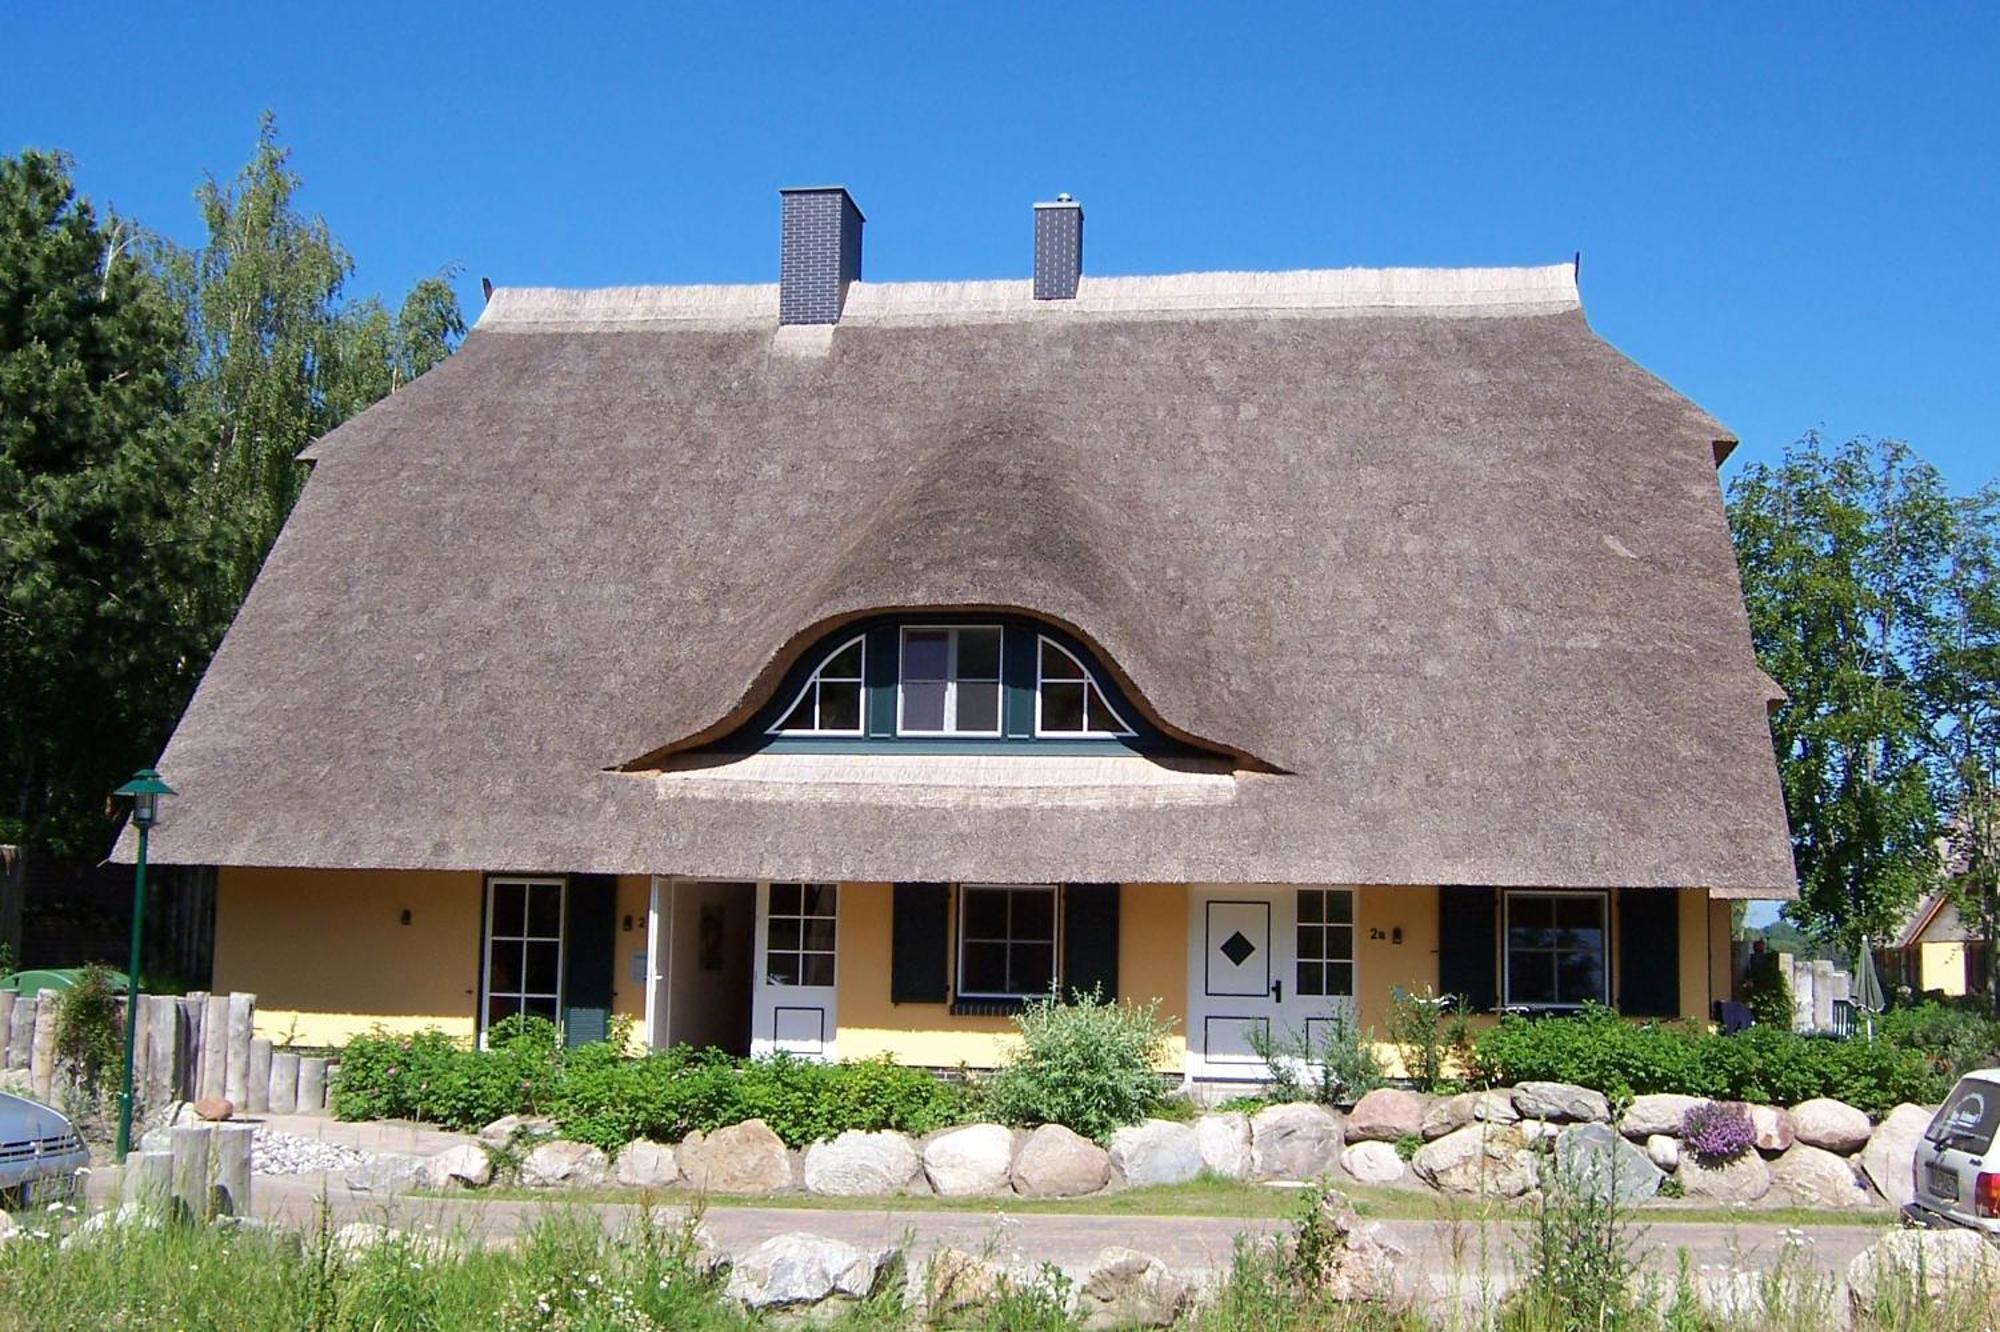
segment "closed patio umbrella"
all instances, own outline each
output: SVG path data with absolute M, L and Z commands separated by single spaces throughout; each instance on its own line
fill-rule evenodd
M 1873 1039 L 1873 1017 L 1886 1009 L 1886 1002 L 1873 957 L 1868 936 L 1863 935 L 1855 972 L 1855 985 L 1852 1002 L 1864 1013 L 1868 1038 Z

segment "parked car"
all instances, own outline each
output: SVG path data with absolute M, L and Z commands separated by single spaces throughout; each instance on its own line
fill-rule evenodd
M 89 1151 L 66 1117 L 50 1107 L 7 1093 L 0 1093 L 0 1198 L 10 1198 L 22 1206 L 54 1196 L 66 1197 L 74 1192 L 79 1172 L 89 1165 Z
M 1973 1071 L 1960 1079 L 1930 1123 L 1918 1145 L 1913 1162 L 1915 1201 L 1903 1210 L 1906 1221 L 1930 1227 L 1951 1226 L 1971 1228 L 2000 1239 L 2000 1159 L 1993 1156 L 1995 1134 L 2000 1128 L 2000 1068 Z

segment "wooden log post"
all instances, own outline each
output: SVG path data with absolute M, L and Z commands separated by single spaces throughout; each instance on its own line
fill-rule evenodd
M 6 1066 L 10 1069 L 24 1069 L 30 1067 L 33 1035 L 38 1005 L 38 997 L 24 994 L 18 996 L 10 1020 L 7 1038 Z
M 213 1147 L 215 1159 L 216 1209 L 219 1214 L 239 1217 L 248 1216 L 251 1210 L 253 1126 L 249 1124 L 225 1123 L 216 1126 Z
M 201 1052 L 199 1095 L 203 1098 L 224 1096 L 226 1089 L 230 999 L 227 994 L 211 994 L 206 997 Z
M 328 1060 L 322 1057 L 302 1057 L 299 1062 L 298 1113 L 310 1115 L 324 1113 L 326 1106 L 326 1076 Z
M 184 1034 L 184 1052 L 185 1068 L 182 1099 L 193 1101 L 201 1096 L 202 1058 L 208 994 L 204 991 L 194 991 L 180 997 Z
M 212 1205 L 210 1162 L 213 1131 L 209 1124 L 175 1126 L 171 1131 L 172 1191 L 174 1210 L 184 1219 L 197 1224 L 205 1224 L 211 1215 Z
M 255 994 L 232 992 L 227 998 L 227 1033 L 225 1087 L 224 1094 L 234 1107 L 248 1111 L 250 1056 L 254 1032 Z
M 265 1038 L 253 1038 L 250 1045 L 245 1113 L 262 1115 L 270 1110 L 270 1090 L 273 1055 L 272 1042 Z
M 135 1204 L 151 1209 L 164 1206 L 172 1194 L 172 1169 L 173 1155 L 171 1151 L 142 1151 L 128 1155 L 121 1178 L 120 1203 Z
M 47 1103 L 51 1099 L 55 1076 L 56 1029 L 60 1006 L 58 992 L 44 989 L 38 997 L 30 1058 L 31 1084 L 35 1097 Z
M 141 1002 L 148 1056 L 144 1098 L 149 1105 L 163 1106 L 179 1098 L 182 1057 L 180 1009 L 177 999 L 165 996 L 142 996 Z
M 286 1051 L 275 1051 L 272 1056 L 269 1093 L 269 1112 L 277 1114 L 291 1114 L 297 1111 L 301 1061 L 299 1055 Z
M 19 996 L 12 991 L 0 992 L 0 1071 L 5 1071 L 9 1066 L 7 1059 L 11 1044 L 10 1035 L 13 1011 Z

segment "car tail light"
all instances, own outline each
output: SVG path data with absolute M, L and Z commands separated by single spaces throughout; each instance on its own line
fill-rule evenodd
M 1982 1172 L 1976 1178 L 1975 1195 L 1976 1215 L 1982 1218 L 2000 1218 L 2000 1173 Z

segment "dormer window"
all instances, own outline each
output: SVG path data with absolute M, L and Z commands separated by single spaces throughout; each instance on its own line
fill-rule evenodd
M 863 689 L 865 666 L 865 636 L 855 635 L 829 653 L 810 676 L 781 720 L 770 729 L 772 734 L 858 736 L 863 733 Z
M 949 735 L 1000 736 L 1002 629 L 997 626 L 909 626 L 902 629 L 898 721 L 898 734 L 925 736 Z
M 1093 675 L 1074 654 L 1044 635 L 1038 638 L 1038 664 L 1036 734 L 1042 736 L 1129 736 L 1133 733 L 1107 701 Z

